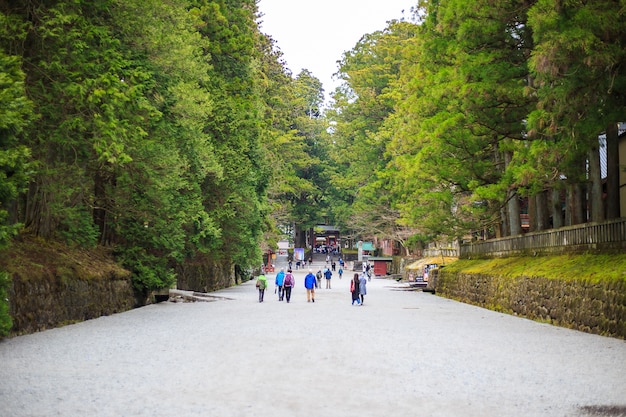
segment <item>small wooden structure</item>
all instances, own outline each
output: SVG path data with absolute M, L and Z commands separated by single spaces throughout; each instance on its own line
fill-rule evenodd
M 388 267 L 394 259 L 391 257 L 369 257 L 368 262 L 373 262 L 374 266 L 374 272 L 373 270 L 374 275 L 382 275 L 380 276 L 388 275 Z

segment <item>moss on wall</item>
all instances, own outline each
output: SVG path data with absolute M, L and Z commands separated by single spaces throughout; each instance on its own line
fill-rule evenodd
M 13 320 L 12 334 L 24 334 L 124 311 L 131 309 L 136 305 L 135 295 L 132 288 L 130 272 L 118 266 L 106 249 L 98 248 L 90 250 L 73 248 L 35 239 L 15 243 L 10 250 L 6 250 L 0 254 L 0 269 L 8 272 L 11 278 L 8 291 L 11 316 Z
M 459 261 L 439 272 L 436 290 L 440 295 L 494 310 L 517 315 L 591 333 L 621 338 L 626 338 L 626 270 L 623 266 L 625 256 L 584 255 L 580 256 L 571 255 L 562 257 L 530 258 L 511 258 L 476 261 Z
M 227 262 L 220 263 L 215 261 L 207 256 L 200 254 L 191 260 L 187 260 L 177 268 L 177 288 L 180 289 L 207 293 L 210 292 L 235 285 L 236 281 L 235 268 L 231 263 Z

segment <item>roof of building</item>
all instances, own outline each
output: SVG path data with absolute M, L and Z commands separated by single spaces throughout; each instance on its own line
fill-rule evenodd
M 445 257 L 437 256 L 439 257 L 423 258 L 418 260 L 408 265 L 405 269 L 410 270 L 419 270 L 428 265 L 432 265 L 434 264 L 439 266 L 446 265 L 458 260 L 458 258 L 449 257 Z
M 369 256 L 368 261 L 382 261 L 389 262 L 393 261 L 393 257 L 370 257 Z
M 367 251 L 374 251 L 375 249 L 372 243 L 373 242 L 362 242 L 361 249 Z

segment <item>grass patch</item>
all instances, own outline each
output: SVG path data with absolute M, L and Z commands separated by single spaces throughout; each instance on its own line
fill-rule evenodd
M 479 260 L 459 260 L 445 267 L 446 270 L 462 273 L 497 275 L 514 278 L 523 276 L 530 277 L 542 277 L 550 279 L 569 280 L 583 280 L 591 282 L 607 282 L 626 281 L 626 254 L 611 255 L 603 254 L 596 255 L 592 254 L 568 254 L 564 255 L 527 257 L 515 257 Z

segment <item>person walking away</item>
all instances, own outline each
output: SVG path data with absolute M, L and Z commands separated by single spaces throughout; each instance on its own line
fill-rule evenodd
M 332 271 L 336 271 L 336 262 L 333 260 L 331 263 L 331 265 Z
M 341 266 L 340 267 L 338 271 L 339 278 L 341 279 L 343 274 L 343 270 Z
M 257 279 L 256 284 L 257 289 L 258 287 L 259 293 L 259 302 L 263 302 L 265 289 L 267 288 L 267 280 L 264 274 L 262 272 Z
M 359 292 L 361 304 L 361 307 L 364 303 L 364 296 L 367 294 L 366 289 L 367 277 L 363 274 L 362 273 L 359 279 Z
M 285 276 L 285 278 L 283 283 L 284 291 L 284 296 L 288 304 L 290 302 L 291 294 L 292 290 L 295 285 L 295 280 L 291 270 L 290 268 Z
M 366 271 L 368 279 L 369 280 L 371 281 L 372 269 L 370 265 L 369 264 L 368 262 L 366 269 Z
M 317 274 L 316 272 L 317 286 L 319 288 L 321 288 L 321 282 L 323 275 L 321 269 L 318 269 Z
M 285 273 L 284 268 L 280 268 L 282 269 L 276 274 L 275 281 L 275 285 L 277 290 L 278 296 L 278 300 L 282 302 L 284 294 L 283 282 L 284 284 Z
M 317 286 L 316 278 L 314 274 L 312 273 L 312 269 L 309 269 L 309 273 L 305 276 L 304 283 L 306 289 L 307 295 L 307 302 L 315 302 L 314 298 L 315 296 L 315 289 Z
M 356 301 L 357 305 L 360 303 L 359 292 L 359 274 L 355 273 L 353 278 L 351 281 L 350 286 L 350 290 L 352 297 L 352 304 L 353 306 Z
M 326 289 L 331 289 L 331 284 L 332 272 L 330 269 L 326 268 L 324 272 L 324 274 L 326 281 Z

